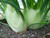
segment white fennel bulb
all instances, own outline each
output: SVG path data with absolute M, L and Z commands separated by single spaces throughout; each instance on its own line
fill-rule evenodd
M 26 24 L 23 20 L 21 16 L 18 14 L 17 13 L 13 7 L 7 4 L 7 7 L 5 13 L 6 19 L 9 25 L 13 31 L 17 32 L 21 32 L 26 30 L 27 29 L 27 25 Z
M 42 14 L 38 11 L 40 10 L 28 9 L 26 10 L 25 10 L 23 14 L 24 14 L 27 24 L 29 25 L 36 23 L 46 22 L 46 19 L 43 19 L 43 18 L 45 14 L 45 13 Z M 43 24 L 36 24 L 29 27 L 29 29 L 37 29 L 45 25 Z M 26 12 L 26 13 L 25 14 L 25 12 Z

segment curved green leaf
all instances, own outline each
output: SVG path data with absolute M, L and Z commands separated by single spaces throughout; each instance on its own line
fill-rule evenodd
M 22 2 L 25 10 L 26 6 L 25 0 L 22 0 Z
M 13 6 L 16 10 L 17 13 L 21 15 L 21 16 L 24 21 L 24 17 L 21 11 L 20 12 L 20 8 L 19 10 L 16 5 L 8 1 L 4 0 L 0 0 L 0 2 L 4 2 L 9 4 Z
M 0 8 L 3 12 L 4 14 L 5 12 L 4 8 L 0 5 Z
M 19 0 L 10 0 L 8 1 L 14 4 L 20 9 L 20 7 L 18 1 Z
M 44 0 L 44 1 L 40 9 L 41 14 L 43 14 L 43 12 L 46 5 L 47 7 L 49 0 Z

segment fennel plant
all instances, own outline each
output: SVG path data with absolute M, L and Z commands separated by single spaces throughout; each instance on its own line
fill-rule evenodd
M 18 0 L 0 0 L 1 3 L 2 4 L 2 6 L 0 5 L 1 8 L 0 9 L 2 10 L 5 15 L 6 16 L 2 15 L 3 17 L 5 17 L 6 20 L 12 30 L 16 32 L 23 32 L 23 31 L 26 31 L 27 29 L 37 29 L 40 28 L 46 24 L 50 23 L 50 22 L 46 22 L 48 18 L 47 17 L 48 12 L 50 10 L 50 0 L 38 0 L 37 2 L 35 0 L 26 0 L 26 3 L 25 0 L 21 0 L 23 4 L 24 7 L 23 13 L 21 12 L 20 6 L 19 6 Z M 47 2 L 47 3 L 46 2 Z M 3 6 L 3 7 L 2 6 Z

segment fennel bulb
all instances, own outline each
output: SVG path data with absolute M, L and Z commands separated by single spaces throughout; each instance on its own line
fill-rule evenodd
M 24 14 L 24 16 L 28 25 L 28 26 L 32 24 L 37 23 L 46 22 L 46 16 L 44 20 L 44 17 L 45 13 L 41 14 L 39 11 L 39 10 L 30 9 L 26 9 L 23 14 Z M 33 25 L 28 28 L 30 29 L 37 29 L 45 25 L 43 24 L 35 24 L 37 25 Z M 25 14 L 25 12 L 26 12 L 26 13 Z
M 9 25 L 13 31 L 17 32 L 21 32 L 26 30 L 27 29 L 27 25 L 26 24 L 24 20 L 23 22 L 23 20 L 19 14 L 18 15 L 16 11 L 11 5 L 7 4 L 7 9 L 6 7 L 5 13 L 6 19 Z

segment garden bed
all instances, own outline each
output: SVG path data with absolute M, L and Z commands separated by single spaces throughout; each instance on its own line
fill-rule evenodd
M 43 27 L 39 29 L 33 30 L 29 29 L 25 32 L 22 34 L 16 33 L 9 27 L 2 24 L 0 24 L 0 38 L 44 38 L 42 37 L 48 33 L 50 33 L 50 24 L 47 24 Z M 7 23 L 6 20 L 2 20 L 2 22 Z M 50 38 L 50 36 L 49 36 L 45 38 Z

